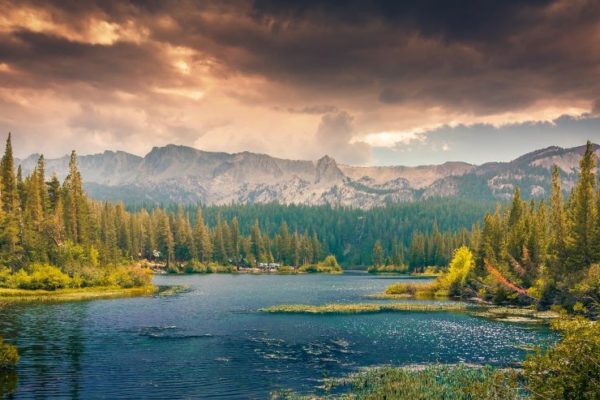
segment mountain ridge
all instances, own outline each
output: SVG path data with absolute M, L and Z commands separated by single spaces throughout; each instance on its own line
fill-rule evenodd
M 122 151 L 105 151 L 101 153 L 79 156 L 78 161 L 84 182 L 90 195 L 100 200 L 122 200 L 128 203 L 195 203 L 214 204 L 279 202 L 285 204 L 329 205 L 370 208 L 396 202 L 409 202 L 434 197 L 459 197 L 503 200 L 508 198 L 516 185 L 520 186 L 525 197 L 543 197 L 549 193 L 550 167 L 555 164 L 561 169 L 564 188 L 569 190 L 575 181 L 578 161 L 586 146 L 567 148 L 551 146 L 527 153 L 508 162 L 490 162 L 479 165 L 458 161 L 449 161 L 442 164 L 414 166 L 355 166 L 340 164 L 333 158 L 326 155 L 317 160 L 290 160 L 247 151 L 234 153 L 204 151 L 187 146 L 170 144 L 162 147 L 154 147 L 143 157 Z M 47 174 L 56 174 L 59 179 L 64 179 L 70 158 L 66 156 L 46 160 Z M 26 175 L 35 167 L 39 154 L 33 154 L 22 160 L 16 160 Z M 594 150 L 600 157 L 600 146 L 594 144 Z

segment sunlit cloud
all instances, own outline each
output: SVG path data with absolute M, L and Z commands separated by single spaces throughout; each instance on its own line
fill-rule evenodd
M 382 158 L 372 149 L 410 150 L 425 162 L 439 156 L 467 159 L 474 150 L 463 151 L 461 135 L 479 126 L 505 130 L 542 122 L 547 130 L 562 116 L 574 117 L 583 126 L 600 110 L 598 70 L 600 63 L 600 3 L 592 1 L 500 2 L 485 6 L 476 2 L 459 9 L 430 10 L 419 2 L 403 4 L 381 0 L 348 4 L 254 1 L 158 2 L 151 6 L 131 1 L 79 2 L 72 7 L 58 1 L 0 1 L 0 131 L 14 132 L 17 153 L 21 156 L 40 151 L 56 155 L 68 152 L 75 143 L 83 153 L 119 148 L 140 154 L 155 146 L 174 142 L 219 151 L 254 151 L 287 158 L 317 158 L 326 153 L 344 163 L 408 162 Z M 537 144 L 568 143 L 568 132 L 552 131 Z M 432 132 L 446 131 L 448 137 L 432 139 Z M 525 146 L 514 145 L 516 151 L 533 150 L 530 142 Z M 592 140 L 600 133 L 589 130 Z M 468 27 L 461 22 L 469 15 Z

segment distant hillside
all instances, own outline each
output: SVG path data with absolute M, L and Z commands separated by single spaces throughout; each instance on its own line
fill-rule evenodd
M 561 169 L 564 187 L 570 190 L 575 180 L 579 160 L 585 146 L 570 148 L 551 147 L 531 152 L 507 163 L 487 163 L 479 166 L 461 162 L 450 162 L 439 165 L 416 166 L 364 167 L 340 165 L 331 157 L 325 156 L 316 161 L 289 160 L 248 152 L 237 153 L 207 152 L 184 146 L 168 145 L 154 148 L 142 158 L 122 151 L 80 156 L 79 164 L 86 187 L 91 196 L 103 200 L 122 200 L 128 203 L 192 203 L 217 204 L 278 202 L 282 204 L 334 205 L 368 208 L 394 202 L 410 202 L 433 197 L 453 197 L 490 200 L 508 198 L 516 186 L 520 186 L 525 197 L 543 197 L 549 192 L 550 168 L 555 164 Z M 55 173 L 61 180 L 67 172 L 68 156 L 47 160 L 48 174 Z M 19 162 L 25 173 L 30 173 L 39 155 L 35 154 Z M 595 145 L 596 154 L 600 156 L 600 146 Z

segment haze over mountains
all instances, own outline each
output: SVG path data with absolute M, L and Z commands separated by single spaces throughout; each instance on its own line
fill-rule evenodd
M 558 165 L 562 172 L 564 189 L 570 189 L 576 177 L 576 171 L 584 146 L 570 148 L 550 147 L 529 153 L 509 162 L 495 162 L 477 165 L 460 162 L 449 162 L 439 165 L 408 167 L 401 166 L 365 167 L 342 165 L 327 155 L 316 161 L 289 160 L 248 152 L 237 153 L 207 152 L 184 146 L 168 145 L 164 147 L 154 147 L 144 158 L 121 151 L 79 156 L 79 165 L 86 188 L 91 196 L 101 200 L 122 200 L 127 203 L 195 203 L 214 204 L 278 202 L 284 204 L 320 205 L 325 204 L 369 208 L 392 202 L 409 202 L 432 197 L 456 197 L 485 200 L 508 199 L 517 184 L 525 197 L 542 197 L 549 192 L 551 165 Z M 47 160 L 47 175 L 56 174 L 61 181 L 66 175 L 69 159 L 67 155 L 61 158 Z M 38 155 L 34 154 L 19 162 L 27 175 L 35 165 Z M 595 145 L 596 154 L 600 156 L 600 146 Z

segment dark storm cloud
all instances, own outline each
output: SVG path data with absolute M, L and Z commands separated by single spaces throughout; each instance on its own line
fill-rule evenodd
M 160 43 L 191 47 L 221 63 L 231 73 L 257 74 L 285 84 L 342 96 L 353 94 L 378 98 L 383 104 L 406 104 L 435 105 L 478 114 L 486 114 L 521 108 L 547 97 L 560 97 L 591 100 L 600 90 L 597 67 L 600 63 L 600 47 L 596 37 L 600 15 L 600 1 L 563 2 L 544 0 L 516 1 L 334 1 L 299 1 L 257 0 L 228 2 L 154 1 L 70 1 L 30 2 L 38 7 L 46 7 L 55 18 L 78 26 L 94 16 L 113 22 L 138 21 L 150 30 L 150 37 Z M 146 84 L 151 78 L 168 79 L 169 72 L 155 47 L 147 43 L 138 44 L 118 42 L 109 46 L 78 44 L 21 30 L 2 37 L 1 59 L 35 75 L 51 79 L 80 80 L 117 87 Z M 168 27 L 160 22 L 167 16 L 171 20 Z
M 142 1 L 0 0 L 0 105 L 0 121 L 7 127 L 20 128 L 16 115 L 37 116 L 40 122 L 28 121 L 30 129 L 43 132 L 52 118 L 58 136 L 61 128 L 92 132 L 89 148 L 104 146 L 111 133 L 131 137 L 130 143 L 137 146 L 143 134 L 162 143 L 173 140 L 216 145 L 225 134 L 230 144 L 265 146 L 255 150 L 293 152 L 281 138 L 290 135 L 303 140 L 308 131 L 319 143 L 310 144 L 318 150 L 323 142 L 332 156 L 335 147 L 346 162 L 367 160 L 369 152 L 361 140 L 380 133 L 391 144 L 396 133 L 410 138 L 420 131 L 435 136 L 431 129 L 449 123 L 467 131 L 469 125 L 482 122 L 494 126 L 530 120 L 550 120 L 563 113 L 600 115 L 600 1 L 592 0 L 417 1 L 255 0 L 221 1 L 165 0 Z M 42 117 L 40 112 L 63 104 L 69 111 L 49 111 Z M 284 129 L 280 136 L 265 131 Z
M 91 44 L 73 41 L 58 36 L 28 31 L 17 31 L 0 36 L 0 61 L 10 65 L 22 74 L 20 79 L 11 78 L 12 84 L 42 87 L 49 85 L 80 82 L 106 89 L 116 89 L 128 91 L 139 90 L 171 75 L 170 67 L 165 64 L 155 46 L 149 43 L 143 46 L 128 42 L 120 42 L 110 45 Z

